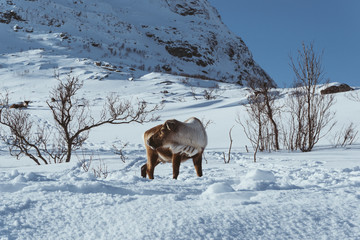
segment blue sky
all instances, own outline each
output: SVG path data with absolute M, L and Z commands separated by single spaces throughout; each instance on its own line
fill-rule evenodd
M 219 12 L 223 21 L 229 28 L 233 32 L 242 38 L 252 53 L 256 62 L 274 79 L 280 87 L 291 86 L 294 76 L 289 64 L 289 54 L 296 56 L 296 52 L 301 46 L 302 42 L 308 43 L 313 42 L 317 53 L 324 51 L 323 58 L 323 66 L 326 77 L 332 82 L 346 83 L 353 86 L 360 86 L 360 0 L 254 0 L 208 0 Z

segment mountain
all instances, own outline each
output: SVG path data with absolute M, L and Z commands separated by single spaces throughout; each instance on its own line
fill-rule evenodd
M 248 77 L 258 77 L 275 85 L 270 76 L 254 61 L 251 53 L 241 38 L 232 33 L 223 23 L 216 9 L 211 6 L 207 0 L 87 0 L 2 0 L 0 4 L 0 30 L 6 38 L 0 39 L 0 50 L 4 53 L 41 48 L 48 54 L 61 55 L 90 59 L 98 66 L 103 67 L 110 71 L 123 72 L 129 72 L 134 75 L 145 72 L 164 72 L 179 75 L 211 79 L 228 82 L 244 84 Z

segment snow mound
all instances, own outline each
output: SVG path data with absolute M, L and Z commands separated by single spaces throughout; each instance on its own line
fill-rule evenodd
M 211 185 L 207 188 L 207 190 L 202 194 L 209 195 L 223 193 L 234 192 L 235 190 L 227 183 L 216 183 Z
M 277 189 L 279 188 L 276 183 L 276 179 L 272 171 L 260 170 L 261 169 L 257 169 L 249 171 L 243 178 L 242 178 L 240 183 L 238 186 L 239 189 L 246 190 L 254 190 L 261 191 L 269 189 Z
M 274 175 L 271 171 L 267 171 L 258 169 L 250 171 L 246 174 L 246 178 L 251 179 L 255 181 L 262 181 L 271 182 L 275 182 L 275 180 L 276 180 Z
M 221 182 L 223 183 L 215 183 L 211 185 L 204 191 L 202 195 L 203 199 L 220 200 L 229 200 L 229 199 L 241 201 L 243 205 L 255 204 L 259 202 L 255 202 L 249 201 L 253 197 L 257 195 L 256 193 L 248 192 L 239 192 L 235 191 L 233 187 L 229 184 L 225 182 Z

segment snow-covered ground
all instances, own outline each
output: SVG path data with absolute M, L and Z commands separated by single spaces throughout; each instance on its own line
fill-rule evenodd
M 360 168 L 358 162 L 359 149 L 351 150 L 325 150 L 321 153 L 307 154 L 262 154 L 258 163 L 254 164 L 248 155 L 236 151 L 230 164 L 224 164 L 218 151 L 206 151 L 208 163 L 204 165 L 204 177 L 197 178 L 190 162 L 183 163 L 178 181 L 171 179 L 171 165 L 161 165 L 156 168 L 155 180 L 151 181 L 139 177 L 139 170 L 144 161 L 144 151 L 140 149 L 126 152 L 128 159 L 124 164 L 111 154 L 101 156 L 109 168 L 109 176 L 105 179 L 95 179 L 91 173 L 84 173 L 77 163 L 36 167 L 30 166 L 1 168 L 1 224 L 0 233 L 3 239 L 359 239 Z M 1 161 L 13 161 L 3 155 Z M 338 154 L 338 158 L 330 157 Z
M 360 239 L 360 148 L 359 141 L 345 148 L 334 148 L 331 144 L 331 133 L 319 143 L 313 151 L 308 153 L 282 151 L 258 154 L 257 163 L 253 162 L 252 149 L 241 128 L 235 121 L 238 114 L 243 115 L 248 91 L 240 86 L 155 73 L 151 73 L 129 82 L 127 74 L 111 72 L 105 80 L 101 78 L 110 72 L 93 65 L 92 61 L 64 56 L 53 56 L 36 49 L 16 53 L 0 55 L 0 90 L 9 92 L 11 102 L 31 100 L 28 112 L 52 124 L 50 113 L 45 102 L 49 97 L 49 91 L 57 82 L 54 77 L 54 68 L 63 78 L 71 70 L 73 75 L 85 80 L 80 96 L 89 100 L 95 112 L 100 109 L 107 94 L 114 92 L 134 101 L 143 99 L 152 104 L 164 102 L 164 108 L 157 113 L 161 116 L 160 121 L 144 124 L 108 125 L 93 130 L 84 147 L 84 155 L 81 151 L 67 164 L 37 165 L 26 157 L 17 160 L 10 156 L 6 146 L 0 143 L 0 239 L 225 239 Z M 161 164 L 156 167 L 154 180 L 143 179 L 140 175 L 140 168 L 147 160 L 142 138 L 143 132 L 151 127 L 168 119 L 186 120 L 191 115 L 212 123 L 207 128 L 209 144 L 205 152 L 206 159 L 203 163 L 203 177 L 197 178 L 191 161 L 181 164 L 179 179 L 173 181 L 171 164 Z M 359 125 L 360 108 L 358 103 L 348 99 L 346 93 L 336 94 L 335 110 L 338 123 L 334 132 L 351 121 Z M 96 178 L 91 170 L 85 173 L 78 160 L 94 156 L 91 168 L 106 167 L 108 174 L 106 178 Z M 229 143 L 228 131 L 233 126 L 233 146 L 230 163 L 224 164 L 223 151 L 227 154 Z M 120 146 L 123 141 L 129 143 L 124 152 L 126 159 L 124 163 L 113 151 L 113 145 Z M 202 99 L 202 90 L 217 86 L 216 99 L 210 100 Z M 249 147 L 250 153 L 245 152 L 245 145 Z M 198 101 L 194 99 L 193 93 L 197 94 Z

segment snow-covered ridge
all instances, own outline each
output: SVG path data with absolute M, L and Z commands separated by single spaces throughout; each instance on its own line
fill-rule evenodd
M 57 0 L 9 0 L 0 2 L 0 28 L 2 35 L 0 50 L 9 53 L 30 48 L 42 48 L 47 52 L 54 54 L 68 55 L 79 58 L 87 58 L 102 63 L 109 63 L 114 70 L 127 72 L 139 70 L 148 72 L 159 71 L 189 76 L 189 75 L 216 80 L 245 84 L 245 80 L 250 76 L 260 77 L 267 81 L 273 81 L 253 59 L 251 53 L 241 38 L 230 32 L 222 22 L 218 13 L 206 0 L 185 1 L 181 0 L 172 1 L 168 0 Z

